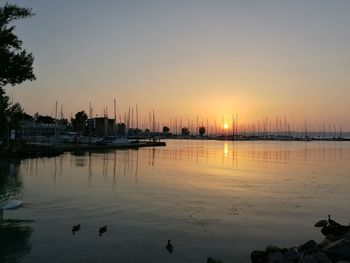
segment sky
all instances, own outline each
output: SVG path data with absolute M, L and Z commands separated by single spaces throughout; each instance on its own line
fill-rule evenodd
M 171 119 L 195 119 L 198 114 L 200 120 L 221 120 L 222 116 L 229 121 L 232 115 L 237 113 L 241 122 L 254 122 L 267 116 L 271 119 L 285 116 L 292 125 L 299 126 L 306 121 L 315 127 L 324 123 L 338 126 L 342 125 L 343 129 L 350 130 L 350 107 L 348 102 L 350 97 L 350 1 L 307 1 L 303 0 L 229 1 L 184 0 L 140 1 L 35 0 L 31 1 L 7 1 L 34 9 L 36 16 L 15 22 L 17 33 L 23 41 L 23 47 L 35 56 L 34 69 L 37 80 L 6 89 L 15 101 L 19 101 L 27 112 L 52 115 L 55 103 L 62 105 L 65 118 L 81 110 L 89 111 L 89 101 L 93 107 L 93 114 L 101 116 L 107 106 L 109 115 L 113 117 L 113 99 L 116 99 L 118 112 L 122 114 L 138 104 L 140 119 L 147 118 L 150 110 L 154 109 L 157 120 L 167 122 Z

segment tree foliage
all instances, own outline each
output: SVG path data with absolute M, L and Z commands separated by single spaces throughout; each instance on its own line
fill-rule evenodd
M 126 134 L 126 125 L 123 123 L 117 123 L 116 126 L 116 132 L 118 136 L 125 136 Z
M 11 4 L 5 4 L 5 6 L 0 8 L 0 83 L 0 88 L 1 88 L 8 84 L 13 86 L 21 83 L 27 80 L 35 80 L 35 76 L 33 72 L 33 63 L 34 59 L 33 55 L 22 48 L 22 41 L 14 33 L 15 26 L 9 25 L 15 20 L 26 18 L 34 15 L 30 9 Z
M 46 115 L 47 116 L 40 115 L 39 113 L 35 113 L 34 116 L 34 120 L 36 123 L 47 124 L 53 124 L 55 123 L 55 119 L 50 116 Z
M 11 123 L 9 126 L 10 129 L 15 129 L 19 128 L 19 123 L 21 120 L 28 119 L 28 115 L 24 113 L 23 109 L 19 103 L 12 103 L 4 90 L 4 86 L 9 85 L 13 86 L 21 83 L 27 80 L 35 80 L 35 76 L 33 72 L 33 63 L 34 59 L 33 55 L 22 48 L 22 41 L 14 34 L 15 26 L 11 25 L 13 21 L 33 16 L 31 9 L 21 7 L 11 4 L 6 4 L 2 7 L 0 7 L 0 136 L 6 137 L 5 134 L 9 132 L 7 129 L 7 122 L 9 119 Z
M 71 121 L 73 128 L 73 129 L 79 133 L 84 133 L 87 127 L 87 121 L 88 117 L 85 111 L 80 111 L 75 114 L 75 118 L 72 118 Z
M 8 137 L 4 135 L 8 132 L 7 127 L 7 122 L 10 121 L 9 129 L 18 129 L 20 121 L 32 119 L 30 118 L 32 117 L 25 113 L 23 109 L 19 103 L 12 103 L 10 99 L 6 94 L 4 90 L 0 88 L 0 136 L 6 137 Z
M 204 126 L 200 126 L 202 127 L 199 127 L 199 132 L 200 136 L 203 136 L 204 135 L 206 131 Z
M 170 129 L 169 127 L 165 126 L 163 128 L 163 133 L 169 133 Z
M 187 127 L 183 127 L 181 130 L 183 136 L 189 136 L 190 134 L 190 132 L 188 128 Z

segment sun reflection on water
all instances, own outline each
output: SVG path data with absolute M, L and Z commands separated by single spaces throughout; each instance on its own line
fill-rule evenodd
M 228 142 L 225 142 L 224 145 L 224 156 L 227 157 L 228 157 L 229 151 Z

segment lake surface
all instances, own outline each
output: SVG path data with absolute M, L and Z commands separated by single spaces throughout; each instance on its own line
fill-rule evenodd
M 226 262 L 250 262 L 250 251 L 264 248 L 269 244 L 289 247 L 301 244 L 311 239 L 322 241 L 322 234 L 313 225 L 316 221 L 327 218 L 328 214 L 341 223 L 348 224 L 350 220 L 349 194 L 350 190 L 350 142 L 235 142 L 211 141 L 168 140 L 166 147 L 144 148 L 137 150 L 120 150 L 97 153 L 68 153 L 55 158 L 42 158 L 0 163 L 0 196 L 2 200 L 14 197 L 24 200 L 24 207 L 11 211 L 5 211 L 0 229 L 0 262 L 194 262 L 205 262 L 208 255 Z M 169 238 L 174 245 L 174 252 L 170 255 L 164 247 Z M 108 231 L 102 236 L 98 236 L 98 228 L 108 224 Z M 81 223 L 81 230 L 72 236 L 72 225 Z

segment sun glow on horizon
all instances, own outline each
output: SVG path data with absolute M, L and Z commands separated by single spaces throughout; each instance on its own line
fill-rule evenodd
M 224 123 L 223 127 L 225 128 L 223 129 L 228 129 L 229 127 L 230 126 L 226 123 Z

